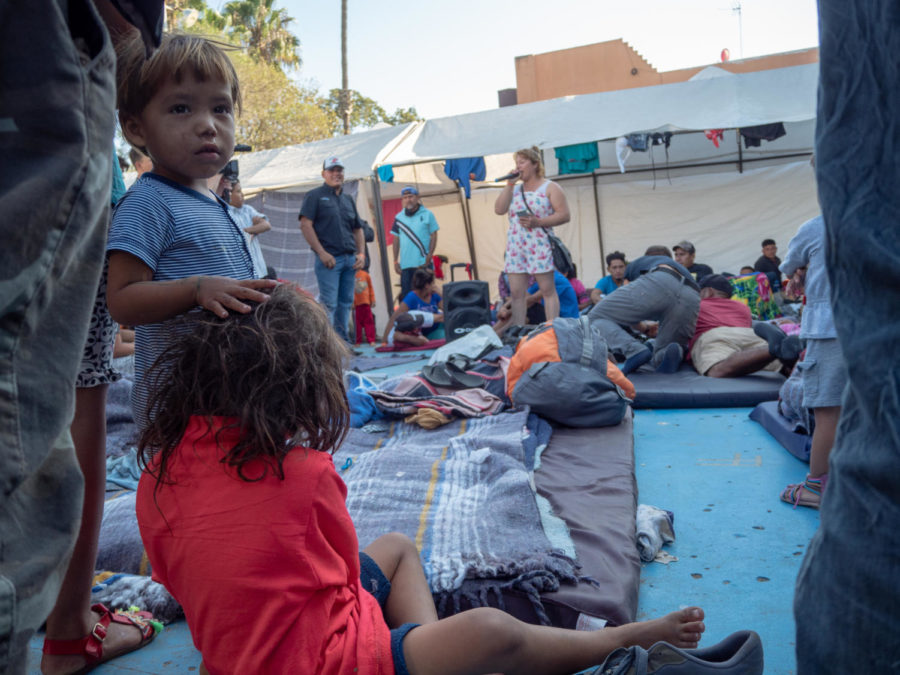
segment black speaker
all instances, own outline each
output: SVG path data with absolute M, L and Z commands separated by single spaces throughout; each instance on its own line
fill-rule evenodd
M 491 323 L 489 284 L 483 281 L 461 281 L 448 283 L 443 286 L 443 299 L 445 331 L 447 342 L 464 336 L 479 326 Z

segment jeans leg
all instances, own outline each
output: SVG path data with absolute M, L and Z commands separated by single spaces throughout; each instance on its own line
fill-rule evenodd
M 623 329 L 620 325 L 607 319 L 598 319 L 591 321 L 591 329 L 598 330 L 607 342 L 609 352 L 616 360 L 623 361 L 647 349 L 646 345 Z
M 900 32 L 900 13 L 894 0 L 855 2 L 820 0 L 820 69 L 816 149 L 818 189 L 827 232 L 826 256 L 834 317 L 848 376 L 835 443 L 830 456 L 829 482 L 820 513 L 820 525 L 808 549 L 798 579 L 795 600 L 798 672 L 804 675 L 816 673 L 895 673 L 900 665 L 900 585 L 896 582 L 900 561 L 900 389 L 900 203 L 897 185 L 900 174 L 893 148 L 900 132 L 900 77 L 896 57 Z M 881 143 L 859 144 L 859 138 L 885 139 Z
M 417 268 L 405 268 L 401 270 L 401 288 L 400 295 L 401 301 L 412 289 L 412 278 Z
M 103 260 L 111 185 L 112 142 L 114 131 L 114 58 L 108 35 L 92 5 L 85 0 L 24 0 L 0 3 L 0 202 L 4 217 L 3 244 L 0 248 L 0 672 L 24 673 L 28 641 L 52 609 L 80 523 L 83 484 L 69 433 L 74 407 L 74 388 Z
M 341 267 L 340 271 L 337 301 L 337 306 L 334 317 L 334 327 L 339 336 L 349 343 L 348 328 L 350 314 L 353 304 L 356 272 L 353 267 L 355 260 L 355 255 L 345 255 L 338 258 L 339 262 L 336 268 Z
M 333 268 L 329 269 L 316 257 L 314 267 L 318 288 L 318 302 L 324 306 L 333 326 L 335 319 L 335 312 L 337 308 L 337 303 L 339 279 L 340 272 L 337 263 Z

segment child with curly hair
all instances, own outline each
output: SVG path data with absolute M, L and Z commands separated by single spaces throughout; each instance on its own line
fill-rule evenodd
M 411 673 L 415 675 L 464 672 L 549 673 L 573 672 L 600 662 L 616 647 L 666 640 L 680 647 L 695 647 L 704 629 L 702 609 L 693 607 L 650 621 L 586 632 L 528 625 L 494 608 L 473 609 L 439 621 L 414 542 L 400 533 L 386 534 L 361 551 L 345 502 L 346 490 L 330 456 L 346 434 L 348 414 L 341 367 L 347 351 L 331 327 L 326 313 L 310 298 L 282 285 L 248 314 L 197 314 L 192 332 L 184 334 L 165 351 L 149 376 L 154 420 L 141 434 L 140 453 L 147 470 L 138 487 L 137 515 L 154 578 L 164 584 L 183 607 L 195 643 L 209 673 Z

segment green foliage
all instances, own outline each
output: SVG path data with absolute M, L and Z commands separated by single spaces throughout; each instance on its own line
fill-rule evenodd
M 292 82 L 282 70 L 273 68 L 238 51 L 230 55 L 239 76 L 244 104 L 242 115 L 237 119 L 236 142 L 251 144 L 254 150 L 268 149 L 323 139 L 332 135 L 332 124 L 328 113 L 322 106 L 316 90 Z
M 397 109 L 393 114 L 389 114 L 374 100 L 365 96 L 354 90 L 350 90 L 350 123 L 351 131 L 358 131 L 370 128 L 380 123 L 385 123 L 393 126 L 423 119 L 418 114 L 414 107 L 403 109 Z M 322 101 L 332 120 L 332 127 L 335 134 L 342 133 L 342 119 L 340 113 L 340 89 L 331 89 L 327 98 Z
M 300 41 L 291 31 L 289 27 L 294 20 L 285 9 L 273 9 L 274 0 L 235 0 L 226 4 L 222 14 L 231 20 L 233 32 L 251 56 L 265 63 L 291 68 L 299 68 L 302 63 L 299 53 Z

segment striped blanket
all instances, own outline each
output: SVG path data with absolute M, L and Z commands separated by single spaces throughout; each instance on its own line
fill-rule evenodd
M 549 439 L 549 425 L 532 415 L 530 426 L 526 410 L 458 421 L 430 431 L 397 422 L 385 433 L 368 433 L 354 428 L 333 461 L 348 486 L 347 506 L 356 526 L 361 549 L 385 532 L 398 531 L 409 535 L 419 548 L 427 580 L 436 596 L 444 600 L 459 592 L 464 580 L 490 579 L 497 589 L 525 582 L 531 587 L 549 588 L 577 580 L 577 564 L 571 556 L 574 550 L 566 525 L 541 505 L 533 486 L 532 473 L 542 448 Z M 554 583 L 535 583 L 535 578 L 543 576 Z

